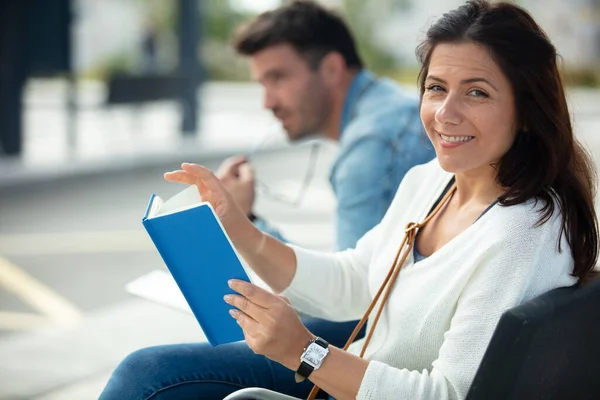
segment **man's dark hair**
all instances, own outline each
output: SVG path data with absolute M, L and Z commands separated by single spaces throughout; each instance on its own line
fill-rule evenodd
M 348 28 L 341 17 L 313 1 L 301 0 L 295 0 L 274 10 L 262 13 L 249 23 L 241 27 L 237 32 L 234 39 L 234 47 L 239 54 L 250 56 L 272 46 L 282 44 L 289 44 L 302 56 L 306 59 L 311 68 L 316 69 L 325 55 L 331 52 L 338 52 L 344 59 L 349 69 L 361 68 L 363 64 L 357 52 L 354 40 Z

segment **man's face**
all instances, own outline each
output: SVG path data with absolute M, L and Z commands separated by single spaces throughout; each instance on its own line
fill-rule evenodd
M 319 69 L 315 70 L 311 69 L 306 59 L 302 58 L 294 48 L 286 44 L 269 47 L 253 55 L 250 60 L 251 74 L 264 88 L 264 95 L 263 104 L 265 108 L 271 110 L 275 116 L 281 123 L 292 141 L 321 131 L 331 112 L 331 96 L 328 88 L 322 79 Z

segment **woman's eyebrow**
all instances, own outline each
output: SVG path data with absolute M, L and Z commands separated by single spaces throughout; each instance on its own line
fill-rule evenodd
M 498 91 L 498 89 L 490 82 L 486 79 L 482 77 L 474 77 L 472 78 L 466 79 L 461 81 L 461 84 L 475 83 L 478 82 L 485 82 L 495 90 Z M 435 76 L 431 75 L 429 75 L 428 77 L 427 75 L 427 80 L 431 80 L 438 81 L 438 82 L 446 84 L 447 83 L 445 80 Z

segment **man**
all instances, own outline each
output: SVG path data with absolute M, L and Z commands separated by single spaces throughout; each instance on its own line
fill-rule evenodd
M 431 160 L 435 154 L 432 147 L 427 145 L 420 119 L 417 99 L 404 93 L 398 85 L 389 80 L 377 79 L 364 68 L 350 32 L 341 19 L 315 3 L 296 1 L 273 11 L 264 13 L 238 31 L 234 41 L 235 49 L 239 54 L 249 57 L 252 77 L 261 84 L 264 90 L 264 107 L 270 110 L 281 123 L 291 141 L 295 141 L 314 134 L 339 142 L 339 149 L 330 174 L 330 180 L 337 201 L 336 218 L 336 250 L 343 250 L 354 247 L 357 241 L 381 220 L 390 204 L 405 173 L 413 166 Z M 227 160 L 222 164 L 216 174 L 241 207 L 260 229 L 280 239 L 285 239 L 276 229 L 254 214 L 255 184 L 253 169 L 246 158 L 239 156 Z M 326 323 L 304 318 L 304 322 L 328 339 L 346 338 L 350 335 L 357 321 L 342 323 Z
M 281 122 L 291 140 L 296 140 L 315 133 L 339 142 L 339 151 L 331 171 L 330 180 L 338 202 L 336 220 L 337 248 L 341 250 L 354 246 L 357 240 L 380 221 L 387 209 L 403 176 L 412 166 L 429 161 L 434 155 L 421 131 L 417 99 L 406 95 L 391 81 L 377 79 L 364 69 L 350 32 L 339 17 L 313 2 L 294 1 L 273 11 L 264 13 L 238 32 L 235 42 L 237 52 L 249 56 L 253 76 L 264 88 L 264 104 Z M 184 344 L 146 348 L 129 355 L 115 371 L 102 395 L 101 400 L 118 399 L 151 398 L 156 394 L 162 399 L 180 398 L 219 399 L 242 387 L 255 386 L 272 389 L 299 397 L 306 397 L 311 388 L 310 381 L 296 384 L 293 371 L 253 353 L 245 343 L 237 342 L 212 348 L 208 343 Z M 248 216 L 253 217 L 254 177 L 251 166 L 244 158 L 227 160 L 218 171 L 219 177 Z M 304 321 L 310 331 L 340 348 L 350 335 L 356 323 L 336 323 L 319 320 Z M 271 233 L 275 231 L 258 218 L 255 222 Z
M 422 134 L 417 99 L 402 92 L 398 85 L 389 80 L 377 79 L 365 69 L 355 47 L 353 38 L 341 19 L 314 3 L 297 1 L 270 12 L 266 12 L 237 32 L 234 44 L 238 53 L 249 57 L 252 76 L 264 87 L 264 107 L 272 111 L 276 118 L 280 120 L 290 140 L 298 140 L 317 133 L 339 143 L 339 151 L 331 171 L 330 180 L 337 200 L 336 223 L 336 246 L 338 250 L 354 247 L 358 239 L 381 220 L 389 205 L 404 174 L 413 166 L 431 160 L 435 154 Z M 253 214 L 254 192 L 254 176 L 252 168 L 244 157 L 235 157 L 224 162 L 216 173 L 245 212 L 261 229 L 281 238 L 281 234 Z

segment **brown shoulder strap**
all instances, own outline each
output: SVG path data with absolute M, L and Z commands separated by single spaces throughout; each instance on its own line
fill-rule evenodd
M 428 223 L 439 211 L 447 202 L 454 193 L 456 189 L 456 184 L 454 183 L 434 209 L 429 214 L 422 223 L 417 223 L 411 222 L 406 225 L 405 234 L 388 273 L 383 282 L 364 315 L 355 328 L 343 349 L 347 350 L 350 345 L 355 339 L 359 331 L 363 327 L 380 298 L 385 289 L 385 292 L 377 312 L 373 320 L 359 356 L 362 358 L 371 339 L 382 312 L 384 306 L 388 298 L 397 277 L 401 269 L 413 248 L 417 231 Z M 319 389 L 315 384 L 307 400 L 314 400 Z

